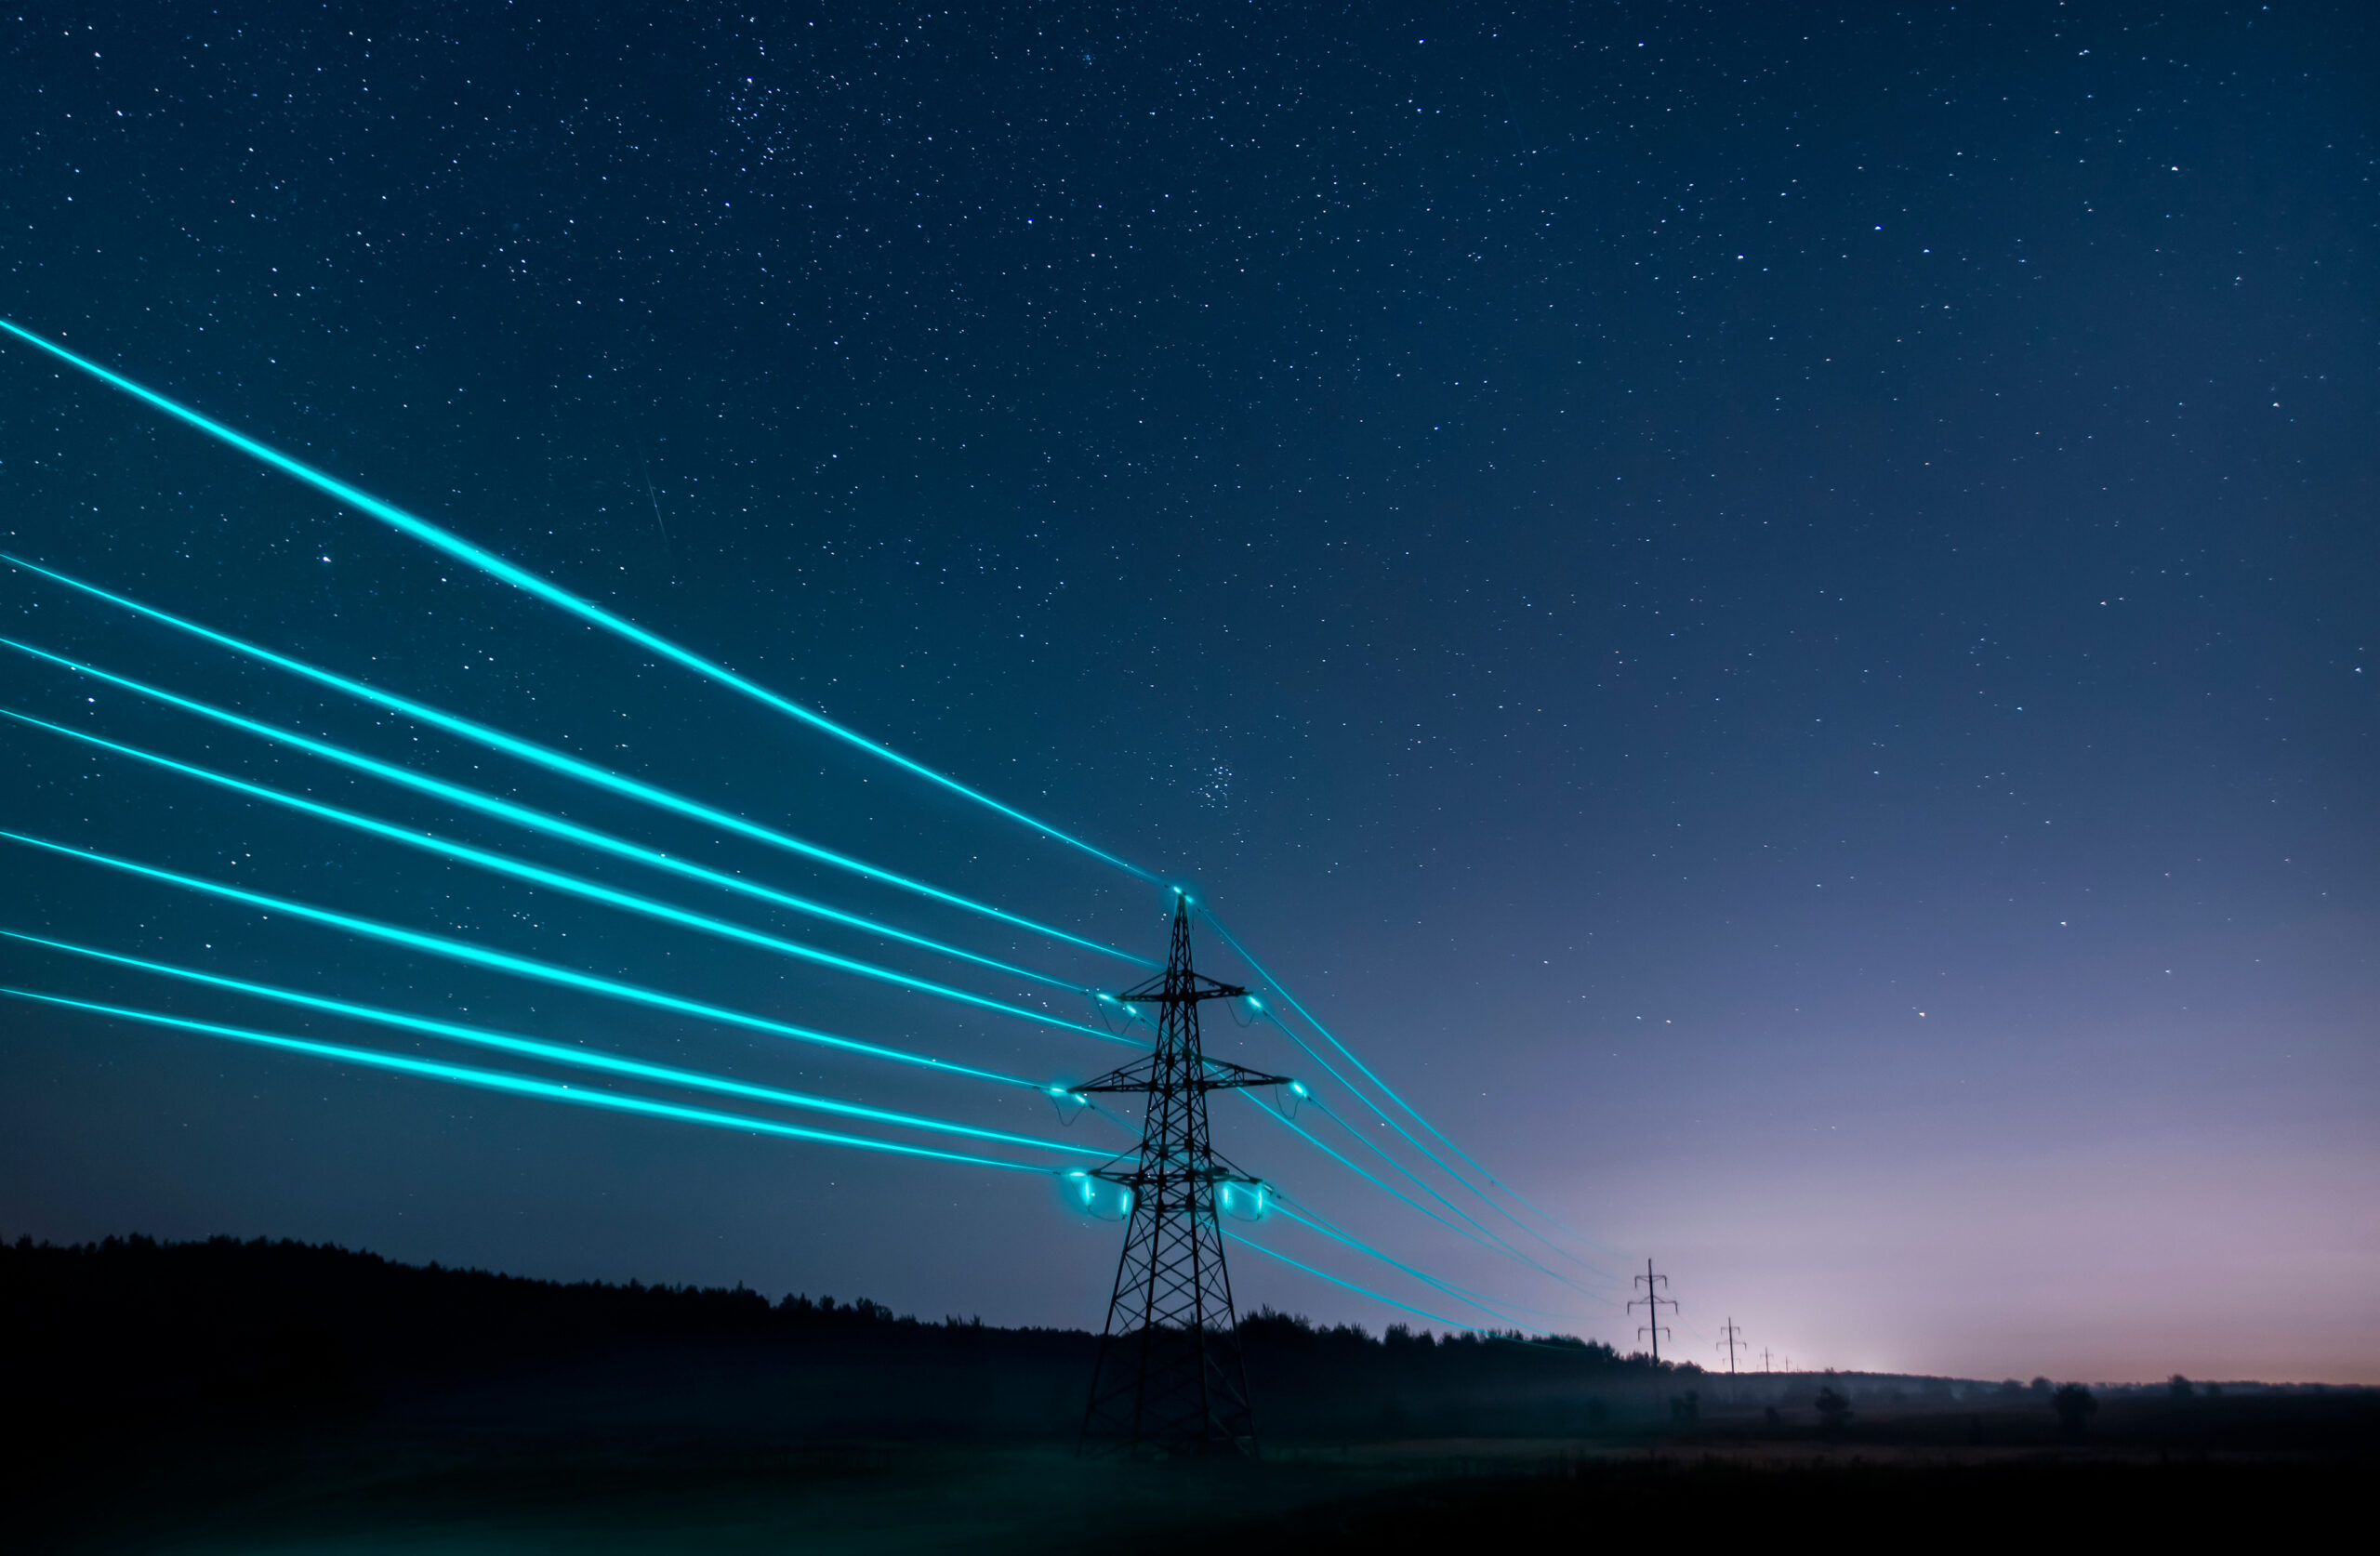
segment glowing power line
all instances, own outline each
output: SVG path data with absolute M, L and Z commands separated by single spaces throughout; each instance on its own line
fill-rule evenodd
M 568 1086 L 517 1075 L 320 1042 L 2 986 L 1 995 L 351 1063 L 477 1088 L 718 1127 L 844 1146 L 887 1154 L 1016 1171 L 1050 1173 L 1053 1168 L 823 1130 L 671 1103 L 638 1096 Z
M 1281 1214 L 1341 1244 L 1395 1269 L 1503 1323 L 1518 1324 L 1500 1309 L 1498 1299 L 1468 1291 L 1396 1259 L 1379 1248 L 1339 1229 L 1316 1213 L 1302 1214 L 1287 1202 L 1287 1196 L 1276 1191 L 1276 1208 Z M 1533 1325 L 1517 1325 L 1537 1332 Z
M 645 1062 L 594 1049 L 562 1045 L 224 976 L 2 929 L 0 936 L 89 958 L 305 1009 L 574 1067 L 597 1070 L 692 1089 L 707 1090 L 791 1108 L 821 1112 L 922 1130 L 962 1134 L 992 1141 L 1068 1153 L 1107 1154 L 1099 1148 L 1045 1140 L 742 1082 L 726 1077 Z
M 1314 1016 L 1245 947 L 1213 914 L 1202 907 L 1200 911 L 1218 933 L 1258 976 L 1360 1072 L 1425 1129 L 1455 1152 L 1485 1177 L 1556 1229 L 1573 1236 L 1578 1235 L 1497 1177 L 1408 1103 Z M 1562 1255 L 1600 1274 L 1608 1274 L 1550 1242 L 1514 1217 L 1404 1128 L 1402 1125 L 1351 1085 L 1276 1018 L 1276 1022 L 1372 1111 L 1429 1159 L 1506 1218 Z
M 0 320 L 1 329 L 231 447 L 310 485 L 338 501 L 482 572 L 843 742 L 1102 861 L 1154 882 L 1157 877 L 1141 868 L 932 769 L 644 628 L 434 524 L 298 460 L 7 321 Z
M 569 1086 L 512 1074 L 404 1056 L 12 987 L 0 987 L 0 995 L 324 1060 L 541 1100 L 732 1130 L 968 1166 L 1045 1174 L 1060 1170 L 1046 1167 L 808 1127 L 590 1088 Z M 1312 1275 L 1395 1309 L 1455 1329 L 1485 1334 L 1494 1332 L 1432 1313 L 1325 1272 L 1224 1228 L 1222 1235 Z M 169 971 L 178 970 L 95 952 L 107 959 Z M 72 951 L 85 949 L 27 936 L 15 937 Z
M 1591 1297 L 1598 1295 L 1527 1256 L 1458 1205 L 1342 1117 L 1320 1098 L 1310 1098 L 1314 1105 L 1386 1165 L 1476 1231 L 1476 1234 L 1440 1217 L 1327 1146 L 1320 1140 L 1283 1116 L 1282 1120 L 1317 1148 L 1408 1205 L 1482 1246 L 1505 1255 L 1558 1282 Z M 1270 1011 L 1261 1013 L 1360 1101 L 1430 1160 L 1498 1213 L 1540 1242 L 1548 1241 L 1522 1223 L 1420 1142 L 1412 1135 L 1355 1088 L 1294 1030 Z M 1575 1262 L 1584 1262 L 1565 1252 Z
M 1450 1328 L 1474 1333 L 1488 1333 L 1478 1326 L 1435 1314 L 1393 1299 L 1350 1281 L 1333 1275 L 1227 1228 L 1221 1229 L 1223 1237 L 1329 1283 L 1363 1296 L 1390 1308 L 1412 1314 Z
M 945 999 L 1136 1048 L 1139 1044 L 1074 1022 L 838 955 L 580 877 L 391 824 L 1 708 L 0 715 L 73 739 L 372 835 L 603 904 Z
M 924 780 L 977 803 L 1034 831 L 1149 881 L 1160 878 L 1147 871 L 863 735 L 823 714 L 785 698 L 718 663 L 641 627 L 432 522 L 386 502 L 6 320 L 0 320 L 1 329 L 84 373 L 196 429 L 226 446 L 312 486 L 316 490 L 492 577 L 523 591 L 620 638 Z M 1552 1224 L 1559 1225 L 1434 1126 L 1317 1022 L 1261 966 L 1249 957 L 1249 963 L 1324 1036 L 1407 1114 L 1492 1182 Z M 517 964 L 516 969 L 538 966 L 541 977 L 565 971 L 432 937 L 413 936 L 409 943 L 495 965 Z M 279 909 L 388 939 L 410 933 L 292 903 L 278 903 Z M 262 903 L 274 901 L 94 854 L 81 856 L 179 884 Z M 37 839 L 19 837 L 34 846 L 82 853 Z M 607 982 L 569 975 L 584 986 L 599 987 Z M 1408 1134 L 1408 1141 L 1436 1162 L 1436 1155 Z M 837 1039 L 837 1046 L 870 1048 Z M 1246 958 L 1247 953 L 1235 939 L 1230 943 Z M 315 679 L 339 680 L 315 672 Z M 638 991 L 641 996 L 653 997 L 651 991 Z M 271 655 L 275 663 L 295 664 Z M 1448 1167 L 1449 1175 L 1469 1182 Z
M 724 1007 L 692 1000 L 462 942 L 431 935 L 159 868 L 35 837 L 0 830 L 0 837 L 209 895 L 312 921 L 364 937 L 539 981 L 833 1048 L 960 1076 L 1044 1091 L 1051 1088 L 1018 1077 L 778 1022 Z
M 1251 1105 L 1289 1128 L 1308 1143 L 1373 1186 L 1439 1225 L 1489 1251 L 1514 1259 L 1527 1268 L 1567 1286 L 1591 1299 L 1609 1304 L 1609 1299 L 1578 1285 L 1527 1256 L 1500 1238 L 1496 1238 L 1476 1221 L 1465 1216 L 1468 1226 L 1448 1220 L 1334 1149 L 1294 1120 L 1250 1094 L 1243 1093 Z M 1312 1098 L 1309 1093 L 1308 1098 L 1343 1128 L 1350 1127 L 1317 1098 Z M 1546 1316 L 1568 1319 L 1569 1315 L 1544 1312 L 1540 1310 L 1527 1309 L 1517 1303 L 1502 1302 L 1504 1306 Z M 1391 1165 L 1402 1167 L 1391 1159 Z M 1447 1203 L 1439 1194 L 1440 1203 Z
M 1135 961 L 1145 959 L 1044 926 L 844 856 L 622 775 L 613 773 L 580 759 L 349 679 L 228 636 L 55 571 L 11 557 L 4 559 L 63 585 L 227 648 L 231 651 L 284 669 L 532 763 L 756 838 L 822 862 L 1073 943 Z M 1302 1017 L 1368 1078 L 1380 1085 L 1398 1105 L 1490 1179 L 1526 1205 L 1529 1203 L 1461 1149 L 1383 1082 L 1331 1033 L 1314 1018 L 1210 912 L 1208 919 L 1233 948 Z M 1265 1012 L 1292 1040 L 1378 1116 L 1455 1180 L 1478 1193 L 1466 1177 L 1420 1141 L 1398 1121 L 1382 1110 L 1276 1016 Z M 216 717 L 220 712 L 128 680 L 24 645 L 9 645 L 146 694 L 157 695 L 192 710 Z M 240 725 L 271 738 L 288 739 L 303 747 L 339 760 L 337 748 L 243 720 Z M 380 764 L 373 769 L 378 775 L 425 787 L 437 782 Z M 464 804 L 482 798 L 497 807 L 509 804 L 447 785 L 437 791 Z M 1359 1131 L 1351 1131 L 1408 1180 L 1414 1177 L 1409 1171 L 1388 1156 Z M 1434 1198 L 1448 1205 L 1444 1195 L 1418 1180 L 1412 1180 Z M 1480 1223 L 1450 1204 L 1447 1207 L 1475 1227 Z M 1490 1198 L 1487 1203 L 1508 1220 L 1516 1220 Z M 1544 1240 L 1535 1230 L 1514 1221 L 1540 1242 Z M 517 821 L 524 818 L 503 811 L 496 811 Z M 738 889 L 749 890 L 749 883 L 738 883 Z M 239 716 L 230 715 L 225 718 L 237 721 Z M 584 836 L 574 840 L 590 841 Z
M 819 863 L 1060 941 L 1145 966 L 1148 960 L 919 881 L 488 726 L 269 650 L 59 572 L 2 552 L 1 560 L 237 653 L 544 769 L 768 844 Z
M 955 946 L 664 853 L 521 804 L 386 762 L 299 732 L 267 723 L 7 638 L 0 638 L 2 645 L 145 697 L 382 779 L 560 838 L 813 916 L 821 917 L 945 956 L 1075 992 L 1086 992 L 1070 982 Z

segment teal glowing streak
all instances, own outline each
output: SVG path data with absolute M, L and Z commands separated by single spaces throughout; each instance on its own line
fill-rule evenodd
M 1212 913 L 1201 906 L 1197 911 L 1253 971 L 1352 1064 L 1402 1109 L 1488 1179 L 1558 1230 L 1578 1236 L 1504 1183 L 1419 1114 L 1307 1010 L 1245 947 Z M 1274 1023 L 1372 1112 L 1434 1164 L 1513 1224 L 1562 1257 L 1610 1280 L 1610 1274 L 1558 1246 L 1517 1218 L 1350 1083 L 1275 1014 Z
M 1 560 L 218 646 L 547 770 L 737 834 L 842 870 L 1053 939 L 1143 966 L 1156 966 L 1154 962 L 889 871 L 483 724 L 378 689 L 260 647 L 33 562 L 0 552 Z
M 1316 1277 L 1399 1311 L 1478 1336 L 1482 1340 L 1510 1344 L 1581 1358 L 1594 1354 L 1582 1346 L 1526 1338 L 1518 1333 L 1485 1328 L 1439 1316 L 1388 1298 L 1382 1294 L 1306 1264 L 1254 1240 L 1223 1228 L 1223 1235 L 1247 1247 L 1291 1266 Z
M 1383 1262 L 1496 1320 L 1539 1333 L 1544 1332 L 1510 1317 L 1510 1312 L 1526 1312 L 1534 1316 L 1558 1318 L 1575 1322 L 1569 1315 L 1546 1312 L 1460 1286 L 1402 1261 L 1329 1221 L 1316 1211 L 1294 1208 L 1284 1193 L 1275 1186 L 1273 1209 L 1321 1234 L 1377 1260 Z
M 224 443 L 482 572 L 843 742 L 1105 863 L 1153 881 L 1158 878 L 1123 860 L 875 742 L 813 710 L 785 698 L 723 666 L 639 626 L 441 527 L 365 493 L 3 319 L 1 329 Z
M 1350 1281 L 1332 1275 L 1227 1228 L 1221 1228 L 1222 1234 L 1232 1241 L 1329 1283 L 1369 1299 L 1387 1307 L 1422 1318 L 1449 1328 L 1484 1335 L 1491 1332 L 1474 1325 L 1441 1316 L 1399 1301 Z
M 1416 1185 L 1478 1231 L 1490 1246 L 1553 1280 L 1589 1295 L 1588 1288 L 1526 1254 L 1501 1235 L 1463 1210 L 1390 1155 L 1335 1112 L 1319 1097 L 1314 1104 L 1325 1114 Z
M 1412 1118 L 1485 1177 L 1556 1229 L 1574 1236 L 1579 1235 L 1504 1182 L 1457 1142 L 1448 1137 L 1392 1088 L 1318 1021 L 1266 969 L 1258 964 L 1218 918 L 1201 907 L 1201 915 L 1263 980 L 1359 1071 Z
M 1406 1179 L 1492 1241 L 1493 1246 L 1558 1282 L 1588 1295 L 1596 1295 L 1587 1287 L 1522 1252 L 1504 1236 L 1478 1220 L 1395 1158 L 1368 1136 L 1336 1113 L 1328 1102 L 1317 1097 L 1314 1104 L 1327 1116 Z M 1466 1179 L 1451 1171 L 1442 1160 L 1431 1154 L 1401 1128 L 1399 1133 L 1480 1200 L 1522 1233 L 1591 1273 L 1611 1280 L 1610 1273 L 1559 1246 L 1501 1206 Z M 1396 1123 L 1357 1092 L 1356 1096 L 1395 1128 Z M 1275 1018 L 1275 1022 L 1296 1042 L 1295 1034 Z
M 0 837 L 209 895 L 320 923 L 354 934 L 543 982 L 821 1046 L 966 1077 L 1045 1091 L 1049 1088 L 1021 1078 L 774 1021 L 720 1006 L 687 999 L 465 943 L 415 931 L 152 866 L 34 837 L 0 830 Z
M 1262 1101 L 1252 1094 L 1244 1090 L 1238 1092 L 1249 1103 L 1283 1125 L 1305 1141 L 1369 1183 L 1429 1219 L 1487 1249 L 1509 1257 L 1517 1257 L 1508 1245 L 1489 1241 L 1483 1227 L 1474 1232 L 1475 1221 L 1467 1226 L 1449 1220 L 1342 1154 L 1282 1113 Z M 1307 1100 L 1320 1106 L 1320 1100 L 1310 1095 Z M 1329 1116 L 1345 1127 L 1333 1112 Z M 1532 1269 L 1541 1268 L 1523 1259 Z
M 531 829 L 704 883 L 1028 980 L 1085 993 L 1069 982 L 942 943 L 674 857 L 469 787 L 442 781 L 284 728 L 271 725 L 2 637 L 0 645 L 255 735 Z
M 1608 1306 L 1609 1299 L 1579 1285 L 1524 1253 L 1452 1204 L 1338 1115 L 1322 1099 L 1308 1092 L 1305 1099 L 1389 1165 L 1462 1219 L 1461 1223 L 1446 1219 L 1334 1149 L 1284 1114 L 1269 1106 L 1244 1090 L 1248 1101 L 1357 1176 L 1427 1218 L 1488 1250 L 1511 1259 L 1528 1269 Z
M 598 1050 L 556 1044 L 210 973 L 2 929 L 0 936 L 82 956 L 326 1013 L 562 1064 L 795 1108 L 934 1132 L 960 1134 L 997 1142 L 1068 1153 L 1109 1154 L 1097 1148 L 1051 1141 L 760 1086 L 702 1073 L 647 1063 Z
M 934 996 L 1127 1046 L 1140 1046 L 1102 1030 L 831 953 L 574 876 L 407 828 L 1 708 L 1 716 L 304 813 L 499 874 L 646 916 Z
M 1372 1246 L 1338 1230 L 1318 1219 L 1302 1215 L 1283 1203 L 1276 1189 L 1274 1209 L 1289 1219 L 1346 1246 L 1390 1266 L 1501 1322 L 1515 1322 L 1488 1303 L 1493 1299 L 1475 1297 L 1444 1281 L 1399 1260 Z
M 1247 949 L 1213 914 L 1201 906 L 1198 911 L 1215 931 L 1255 973 L 1359 1071 L 1408 1113 L 1414 1111 L 1312 1016 Z M 1471 1188 L 1468 1180 L 1405 1129 L 1403 1126 L 1379 1107 L 1275 1014 L 1272 1022 L 1337 1082 L 1450 1177 Z M 1436 1130 L 1415 1114 L 1415 1117 L 1435 1134 Z
M 1521 1253 L 1507 1241 L 1454 1203 L 1442 1193 L 1396 1159 L 1362 1131 L 1356 1129 L 1332 1109 L 1319 1096 L 1312 1099 L 1314 1105 L 1348 1133 L 1353 1138 L 1380 1158 L 1386 1165 L 1421 1191 L 1428 1194 L 1471 1227 L 1476 1229 L 1478 1236 L 1473 1237 L 1473 1241 L 1490 1240 L 1482 1245 L 1490 1246 L 1517 1259 L 1532 1268 L 1546 1273 L 1553 1278 L 1567 1284 L 1573 1284 Z M 1319 1065 L 1360 1101 L 1362 1101 L 1412 1144 L 1458 1181 L 1461 1182 L 1474 1193 L 1478 1193 L 1477 1189 L 1449 1168 L 1443 1161 L 1432 1154 L 1397 1124 L 1395 1119 L 1387 1116 L 1357 1088 L 1349 1084 L 1327 1061 L 1274 1013 L 1267 1011 L 1263 1016 L 1278 1028 L 1311 1059 Z M 1306 1137 L 1319 1147 L 1328 1151 L 1328 1147 L 1321 1146 L 1321 1142 L 1310 1135 Z M 1445 1220 L 1425 1209 L 1424 1214 L 1431 1214 L 1434 1220 Z M 1368 1178 L 1373 1177 L 1368 1172 L 1362 1174 Z M 1373 1181 L 1379 1183 L 1379 1180 L 1374 1177 Z M 1408 1198 L 1407 1203 L 1415 1204 Z M 1407 1197 L 1399 1194 L 1400 1199 Z M 1511 1219 L 1507 1211 L 1506 1218 Z M 1422 1208 L 1416 1204 L 1416 1208 Z M 1338 1158 L 1343 1162 L 1345 1158 Z M 1461 1227 L 1454 1230 L 1461 1231 Z M 1388 1186 L 1382 1183 L 1383 1188 Z
M 448 1064 L 192 1020 L 165 1014 L 72 999 L 21 989 L 0 987 L 1 995 L 323 1058 L 491 1090 L 719 1127 L 957 1164 L 1037 1173 L 1052 1172 L 1048 1167 L 823 1130 L 676 1104 L 632 1095 L 571 1087 L 498 1072 Z

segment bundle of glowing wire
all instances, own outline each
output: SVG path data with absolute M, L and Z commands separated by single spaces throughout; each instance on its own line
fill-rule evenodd
M 20 943 L 311 1012 L 597 1076 L 603 1086 L 462 1064 L 25 989 L 0 990 L 16 998 L 404 1075 L 686 1124 L 980 1167 L 1091 1178 L 1065 1160 L 1115 1152 L 643 1062 L 583 1044 L 560 1044 L 244 980 L 3 929 Z M 1158 876 L 899 753 L 456 535 L 5 320 L 0 330 L 348 507 L 641 649 L 1051 840 L 1150 882 Z M 6 718 L 83 745 L 516 881 L 853 977 L 1071 1035 L 1140 1046 L 1137 1038 L 799 941 L 490 848 L 478 847 L 5 708 Z M 13 565 L 193 639 L 539 769 L 827 867 L 1066 946 L 1147 966 L 1146 959 L 883 867 L 503 731 L 252 643 L 13 556 Z M 692 883 L 1029 983 L 1091 995 L 1082 984 L 691 861 L 466 785 L 444 780 L 28 644 L 0 638 L 0 645 L 149 701 L 555 840 Z M 209 880 L 50 838 L 0 830 L 0 839 L 218 899 L 308 920 L 351 935 L 599 996 L 972 1081 L 1044 1092 L 1079 1106 L 1091 1101 L 1060 1086 L 829 1033 L 479 944 Z M 1198 912 L 1272 995 L 1395 1111 L 1382 1106 L 1276 1011 L 1250 1003 L 1429 1167 L 1530 1240 L 1601 1276 L 1503 1202 L 1557 1231 L 1567 1232 L 1435 1127 L 1300 1003 L 1202 903 Z M 1596 1295 L 1528 1254 L 1301 1086 L 1296 1093 L 1439 1208 L 1424 1204 L 1250 1095 L 1249 1100 L 1365 1183 L 1459 1235 L 1571 1288 Z M 1527 1328 L 1511 1314 L 1551 1316 L 1445 1281 L 1379 1249 L 1267 1185 L 1251 1191 L 1253 1205 L 1395 1270 L 1498 1322 L 1482 1333 Z M 813 1114 L 967 1142 L 965 1150 L 796 1124 L 749 1107 Z M 1318 1278 L 1453 1328 L 1480 1327 L 1409 1306 L 1227 1230 L 1225 1235 Z M 623 1083 L 721 1099 L 699 1106 L 619 1087 Z

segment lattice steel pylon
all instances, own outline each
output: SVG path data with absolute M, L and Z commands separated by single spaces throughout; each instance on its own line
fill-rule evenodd
M 1103 1334 L 1080 1443 L 1085 1451 L 1112 1448 L 1138 1455 L 1255 1450 L 1253 1425 L 1218 1212 L 1218 1201 L 1237 1192 L 1261 1204 L 1262 1184 L 1214 1154 L 1210 1140 L 1207 1094 L 1212 1090 L 1289 1084 L 1287 1078 L 1210 1059 L 1202 1053 L 1198 1007 L 1205 1000 L 1245 996 L 1247 990 L 1197 974 L 1191 966 L 1188 898 L 1178 891 L 1165 972 L 1117 997 L 1127 1005 L 1160 1007 L 1155 1051 L 1073 1091 L 1142 1094 L 1145 1100 L 1143 1140 L 1135 1159 L 1117 1158 L 1092 1175 L 1125 1187 L 1130 1197 L 1125 1240 Z

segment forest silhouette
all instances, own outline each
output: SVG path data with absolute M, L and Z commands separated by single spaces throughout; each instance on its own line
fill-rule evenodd
M 437 1265 L 413 1266 L 327 1245 L 226 1238 L 170 1244 L 138 1235 L 77 1246 L 0 1245 L 0 1317 L 13 1332 L 49 1336 L 19 1374 L 20 1390 L 62 1430 L 202 1419 L 223 1423 L 347 1418 L 432 1391 L 613 1359 L 631 1367 L 665 1352 L 733 1352 L 814 1367 L 866 1366 L 879 1382 L 814 1423 L 822 1431 L 893 1431 L 901 1434 L 1065 1436 L 1075 1431 L 1097 1337 L 1084 1330 L 990 1327 L 972 1318 L 917 1319 L 869 1299 L 664 1285 L 552 1282 Z M 1586 1429 L 1610 1412 L 1577 1392 L 1590 1379 L 1626 1392 L 1694 1369 L 1620 1356 L 1609 1345 L 1567 1338 L 1416 1334 L 1398 1325 L 1379 1336 L 1353 1325 L 1325 1326 L 1266 1310 L 1242 1320 L 1241 1338 L 1278 1428 L 1360 1436 L 1492 1429 L 1508 1433 Z
M 1466 1530 L 1516 1542 L 1574 1532 L 1581 1520 L 1762 1532 L 1753 1509 L 1824 1510 L 1845 1494 L 1879 1516 L 1973 1497 L 2053 1515 L 2073 1504 L 2195 1526 L 2236 1510 L 2310 1507 L 2345 1494 L 2380 1449 L 2380 1396 L 2370 1391 L 2166 1381 L 2128 1390 L 1838 1373 L 1731 1378 L 1581 1340 L 1364 1330 L 1262 1311 L 1240 1325 L 1264 1450 L 1256 1461 L 1166 1467 L 1083 1460 L 1074 1453 L 1098 1337 L 1085 1331 L 904 1316 L 871 1299 L 661 1285 L 549 1282 L 287 1241 L 163 1242 L 133 1236 L 73 1246 L 0 1243 L 0 1322 L 20 1339 L 7 1380 L 11 1445 L 0 1473 L 22 1549 L 371 1549 L 387 1530 L 536 1529 L 588 1550 L 783 1549 L 795 1531 L 850 1527 L 855 1549 L 1089 1550 L 1098 1518 L 1155 1519 L 1158 1551 L 1227 1535 L 1246 1551 L 1438 1549 Z M 1043 1523 L 1052 1483 L 1085 1522 L 1056 1531 Z M 2162 1480 L 2145 1465 L 2191 1465 Z

